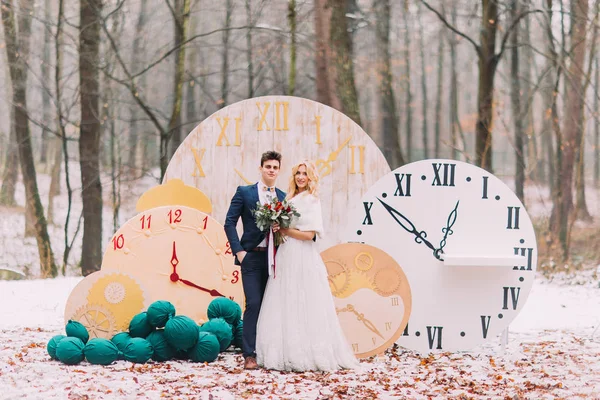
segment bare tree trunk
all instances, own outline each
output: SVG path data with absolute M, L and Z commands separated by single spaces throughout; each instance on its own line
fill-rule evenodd
M 43 126 L 42 131 L 40 151 L 40 163 L 46 164 L 45 168 L 48 170 L 47 160 L 49 151 L 48 152 L 49 133 L 48 129 L 45 127 L 50 125 L 52 120 L 51 113 L 52 113 L 51 109 L 49 88 L 42 91 Z M 46 83 L 51 81 L 50 74 L 50 59 L 51 37 L 50 26 L 44 26 L 44 42 L 43 55 L 41 69 L 42 80 Z M 44 0 L 44 9 L 45 21 L 51 21 L 51 4 L 50 0 Z
M 408 5 L 406 2 L 402 13 L 404 26 L 404 48 L 403 52 L 404 64 L 405 67 L 403 77 L 405 97 L 405 118 L 406 149 L 407 162 L 413 161 L 413 134 L 412 111 L 413 101 L 411 83 L 411 54 L 410 50 L 411 44 L 410 38 L 412 33 L 409 28 L 409 12 Z
M 527 176 L 530 180 L 544 182 L 545 180 L 544 174 L 544 169 L 540 167 L 538 144 L 538 137 L 535 131 L 535 125 L 533 109 L 534 95 L 534 90 L 532 90 L 532 70 L 534 66 L 534 57 L 532 48 L 530 22 L 531 18 L 525 18 L 523 33 L 523 42 L 527 45 L 522 47 L 524 58 L 523 62 L 525 81 L 522 92 L 522 104 L 524 104 L 527 111 L 525 118 L 526 124 L 524 127 L 524 134 L 526 138 L 527 160 Z M 525 6 L 529 6 L 528 2 Z
M 595 186 L 598 187 L 600 182 L 600 120 L 597 114 L 600 107 L 600 103 L 598 94 L 594 94 L 594 106 L 593 108 L 595 112 L 594 121 L 594 168 L 593 177 Z M 599 57 L 596 55 L 594 55 L 595 68 L 594 85 L 595 90 L 599 90 L 600 86 L 600 68 Z
M 376 17 L 376 37 L 379 60 L 377 64 L 380 68 L 379 91 L 380 97 L 379 99 L 382 136 L 383 140 L 383 153 L 392 169 L 402 166 L 405 162 L 401 150 L 401 143 L 399 137 L 399 130 L 395 99 L 392 81 L 391 65 L 390 42 L 390 29 L 391 9 L 390 0 L 374 0 L 374 9 Z
M 427 66 L 425 54 L 425 45 L 421 6 L 419 4 L 418 11 L 419 9 L 418 18 L 419 27 L 420 45 L 421 71 L 422 106 L 422 132 L 423 152 L 423 156 L 425 159 L 429 158 L 428 128 L 428 102 L 427 79 Z
M 54 224 L 54 199 L 60 192 L 60 176 L 62 160 L 63 152 L 60 138 L 57 138 L 52 141 L 52 146 L 50 146 L 53 150 L 54 153 L 52 169 L 51 170 L 51 180 L 49 189 L 48 200 L 48 224 Z
M 41 274 L 43 278 L 54 277 L 58 274 L 47 229 L 47 225 L 37 186 L 37 180 L 31 141 L 27 108 L 27 60 L 29 53 L 29 45 L 33 7 L 33 0 L 22 0 L 19 5 L 20 13 L 18 31 L 16 25 L 13 7 L 11 1 L 3 1 L 1 9 L 7 55 L 12 83 L 12 100 L 14 112 L 15 129 L 18 143 L 19 155 L 26 195 L 26 208 L 32 209 L 35 219 L 36 239 L 39 253 Z
M 181 136 L 177 136 L 177 132 L 181 133 L 181 112 L 185 67 L 185 47 L 180 47 L 176 52 L 176 64 L 174 76 L 173 99 L 172 113 L 170 118 L 166 136 L 161 134 L 161 142 L 165 142 L 161 145 L 161 177 L 164 176 L 170 157 L 167 152 L 170 140 L 172 140 L 175 132 L 175 139 L 171 146 L 173 154 L 181 142 Z M 190 0 L 177 0 L 175 9 L 174 22 L 176 31 L 175 46 L 180 46 L 186 39 L 188 35 L 190 12 Z M 164 154 L 162 150 L 165 150 Z
M 451 158 L 456 160 L 460 160 L 460 154 L 458 146 L 458 129 L 461 129 L 459 114 L 458 80 L 456 45 L 457 47 L 457 39 L 454 34 L 450 34 L 449 41 L 451 63 L 450 80 L 450 97 L 449 101 L 450 105 L 450 136 Z M 452 24 L 456 26 L 456 7 L 452 7 L 451 14 Z
M 545 52 L 549 55 L 546 59 L 544 68 L 545 76 L 542 82 L 542 86 L 541 91 L 543 108 L 542 121 L 542 128 L 540 133 L 544 157 L 542 158 L 545 162 L 541 166 L 541 170 L 547 170 L 546 180 L 549 184 L 551 193 L 554 193 L 556 176 L 555 173 L 555 161 L 553 141 L 553 128 L 554 122 L 559 117 L 553 112 L 555 101 L 555 87 L 557 76 L 557 72 L 556 68 L 558 60 L 553 47 L 552 20 L 552 0 L 546 0 L 545 9 L 547 25 L 544 28 L 544 40 Z
M 100 56 L 99 52 L 102 0 L 80 0 L 80 31 L 79 54 L 80 88 L 81 120 L 79 147 L 82 187 L 83 213 L 84 223 L 81 266 L 83 275 L 86 276 L 100 269 L 102 258 L 102 189 L 100 177 L 100 164 L 99 160 L 101 128 L 99 102 L 100 97 L 99 88 L 99 76 Z
M 330 4 L 330 0 L 315 0 L 315 21 L 316 53 L 315 57 L 316 67 L 316 81 L 317 101 L 330 106 L 341 111 L 342 107 L 341 101 L 338 96 L 334 77 L 336 73 L 334 59 L 334 55 L 330 40 L 330 33 L 332 29 L 332 12 L 333 6 Z
M 222 36 L 222 57 L 221 78 L 222 82 L 221 87 L 221 97 L 219 101 L 219 106 L 222 108 L 228 105 L 229 83 L 229 38 L 233 8 L 233 0 L 226 0 L 226 11 L 224 29 Z
M 444 86 L 444 54 L 445 50 L 444 41 L 444 35 L 441 31 L 438 43 L 438 52 L 437 75 L 437 82 L 435 110 L 434 141 L 434 158 L 440 158 L 441 131 L 442 127 L 442 111 L 443 103 L 442 101 L 444 94 L 443 90 Z
M 173 107 L 168 127 L 168 132 L 171 150 L 169 160 L 182 142 L 181 111 L 183 99 L 183 88 L 185 76 L 185 47 L 182 45 L 188 37 L 191 0 L 175 0 L 175 7 L 174 23 L 175 29 L 175 47 L 179 47 L 175 54 L 175 67 L 173 93 Z M 228 32 L 228 25 L 226 32 Z
M 585 107 L 582 105 L 580 120 L 580 126 L 579 133 L 577 137 L 576 152 L 576 180 L 575 178 L 576 191 L 575 218 L 587 221 L 591 221 L 593 219 L 589 211 L 586 200 L 585 191 L 585 148 L 586 126 Z M 594 19 L 592 25 L 592 35 L 590 41 L 591 42 L 588 60 L 588 67 L 584 79 L 584 83 L 581 95 L 585 104 L 586 95 L 591 79 L 593 65 L 593 61 L 596 50 L 596 46 L 598 31 L 598 16 L 600 0 L 596 0 L 594 7 Z
M 288 18 L 290 29 L 290 59 L 289 74 L 288 91 L 288 95 L 293 96 L 295 91 L 296 81 L 296 63 L 297 41 L 296 34 L 297 26 L 296 19 L 297 15 L 296 10 L 296 0 L 289 0 L 288 9 Z
M 511 84 L 510 93 L 512 109 L 512 114 L 515 132 L 514 131 L 515 139 L 514 145 L 515 149 L 515 192 L 520 201 L 524 204 L 525 164 L 524 143 L 523 138 L 524 134 L 523 129 L 521 105 L 521 88 L 520 81 L 521 79 L 519 65 L 519 46 L 518 48 L 519 29 L 516 25 L 511 34 Z M 511 19 L 516 22 L 519 11 L 518 0 L 512 0 L 511 5 Z
M 253 58 L 252 35 L 252 30 L 254 26 L 254 21 L 252 15 L 251 0 L 245 0 L 246 16 L 246 21 L 248 28 L 246 32 L 246 39 L 247 45 L 246 50 L 248 78 L 248 98 L 254 98 L 254 73 Z
M 137 166 L 138 140 L 138 121 L 140 117 L 138 108 L 135 104 L 130 107 L 129 140 L 127 164 L 129 171 L 135 171 Z M 140 5 L 140 9 L 135 29 L 132 52 L 132 58 L 131 63 L 134 70 L 138 68 L 142 59 L 142 32 L 146 23 L 147 4 L 147 0 L 141 0 Z M 139 90 L 143 90 L 144 86 L 141 81 Z
M 495 46 L 498 21 L 498 6 L 496 0 L 482 0 L 482 8 L 483 12 L 482 17 L 480 35 L 479 78 L 477 102 L 478 106 L 478 115 L 476 125 L 476 155 L 477 165 L 493 173 L 492 132 L 493 110 L 494 82 L 498 59 L 495 53 Z
M 6 154 L 6 161 L 2 181 L 2 186 L 0 189 L 0 204 L 10 206 L 14 206 L 16 202 L 15 198 L 16 186 L 18 178 L 19 168 L 19 156 L 14 117 L 14 107 L 11 107 L 9 112 L 10 118 L 9 128 L 10 132 L 8 140 L 8 144 Z
M 352 43 L 350 34 L 348 31 L 348 24 L 346 14 L 346 0 L 329 0 L 332 8 L 330 31 L 330 48 L 332 49 L 334 56 L 336 92 L 342 107 L 341 111 L 357 123 L 361 125 L 358 97 L 355 84 L 354 75 L 354 69 L 352 55 Z
M 558 214 L 559 238 L 565 260 L 569 255 L 569 238 L 570 234 L 569 223 L 573 206 L 573 176 L 575 152 L 577 147 L 577 139 L 580 129 L 580 119 L 584 102 L 582 94 L 583 84 L 582 79 L 586 48 L 586 34 L 588 7 L 588 0 L 571 0 L 571 40 L 572 56 L 568 66 L 567 88 L 565 101 L 564 130 L 565 141 L 562 145 L 563 163 L 558 171 L 561 190 L 557 205 L 560 209 Z

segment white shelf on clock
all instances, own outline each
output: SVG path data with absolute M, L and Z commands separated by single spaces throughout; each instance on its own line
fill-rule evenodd
M 513 267 L 522 263 L 523 257 L 517 256 L 484 256 L 462 255 L 458 254 L 454 255 L 450 254 L 443 254 L 444 261 L 443 262 L 445 266 L 470 266 L 493 267 Z

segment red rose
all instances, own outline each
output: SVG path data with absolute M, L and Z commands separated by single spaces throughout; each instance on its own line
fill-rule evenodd
M 286 210 L 287 213 L 291 212 L 291 207 L 288 206 Z

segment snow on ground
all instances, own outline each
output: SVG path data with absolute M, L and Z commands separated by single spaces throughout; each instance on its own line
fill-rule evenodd
M 0 281 L 0 399 L 101 399 L 124 398 L 130 399 L 189 398 L 195 399 L 274 398 L 330 399 L 379 398 L 439 399 L 456 398 L 600 399 L 600 329 L 600 289 L 580 286 L 562 286 L 541 282 L 535 283 L 527 303 L 510 328 L 508 345 L 504 349 L 499 338 L 471 352 L 447 353 L 425 356 L 397 348 L 388 351 L 384 356 L 363 362 L 360 370 L 331 373 L 285 373 L 265 371 L 243 371 L 241 354 L 233 352 L 222 354 L 217 361 L 206 365 L 180 361 L 161 363 L 133 364 L 122 360 L 106 367 L 90 365 L 86 362 L 75 366 L 67 366 L 50 359 L 46 352 L 46 343 L 54 335 L 64 333 L 63 309 L 69 293 L 81 278 L 70 277 L 51 280 Z
M 205 365 L 179 361 L 139 365 L 121 360 L 108 367 L 93 366 L 85 362 L 76 366 L 67 366 L 50 359 L 46 352 L 46 343 L 54 335 L 64 333 L 63 308 L 71 291 L 80 280 L 76 266 L 82 250 L 78 239 L 70 258 L 66 277 L 48 280 L 0 281 L 0 399 L 150 399 L 169 398 L 192 399 L 357 399 L 393 398 L 422 399 L 474 398 L 509 399 L 600 399 L 600 289 L 598 285 L 599 270 L 589 268 L 577 275 L 556 275 L 553 283 L 539 274 L 524 308 L 510 327 L 507 347 L 502 346 L 499 337 L 470 352 L 421 355 L 395 347 L 383 356 L 364 361 L 359 370 L 333 373 L 285 373 L 265 371 L 243 371 L 241 354 L 232 351 L 222 354 L 216 362 Z M 7 267 L 23 271 L 31 278 L 39 275 L 35 240 L 22 238 L 24 223 L 23 209 L 24 199 L 23 186 L 19 185 L 17 198 L 20 208 L 0 208 L 0 268 Z M 135 203 L 140 194 L 158 181 L 148 176 L 124 185 L 120 225 L 134 215 Z M 56 260 L 61 261 L 64 248 L 63 223 L 66 212 L 66 189 L 55 201 L 55 224 L 49 228 Z M 528 212 L 535 218 L 546 218 L 551 208 L 547 188 L 531 184 L 526 191 Z M 73 234 L 81 209 L 77 163 L 71 163 L 73 188 L 75 192 L 70 234 Z M 104 242 L 108 243 L 113 227 L 110 200 L 105 200 L 104 216 Z M 600 215 L 600 197 L 597 189 L 589 189 L 588 204 L 596 220 Z M 47 206 L 49 176 L 40 173 L 38 177 L 43 203 Z M 103 178 L 104 199 L 110 199 L 110 182 Z

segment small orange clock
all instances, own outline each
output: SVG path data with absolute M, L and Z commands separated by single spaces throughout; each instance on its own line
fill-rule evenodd
M 327 269 L 329 281 L 338 317 L 347 339 L 358 358 L 365 358 L 382 353 L 393 344 L 402 334 L 408 322 L 411 309 L 411 290 L 403 270 L 393 258 L 382 250 L 372 246 L 358 243 L 343 243 L 327 249 L 321 254 Z
M 182 206 L 161 206 L 144 211 L 126 222 L 113 236 L 105 253 L 101 270 L 123 272 L 135 277 L 142 283 L 152 300 L 167 300 L 174 304 L 178 315 L 186 315 L 200 323 L 207 320 L 207 306 L 214 298 L 224 296 L 233 299 L 244 309 L 244 298 L 240 268 L 234 265 L 234 259 L 222 225 L 206 213 L 193 208 Z

